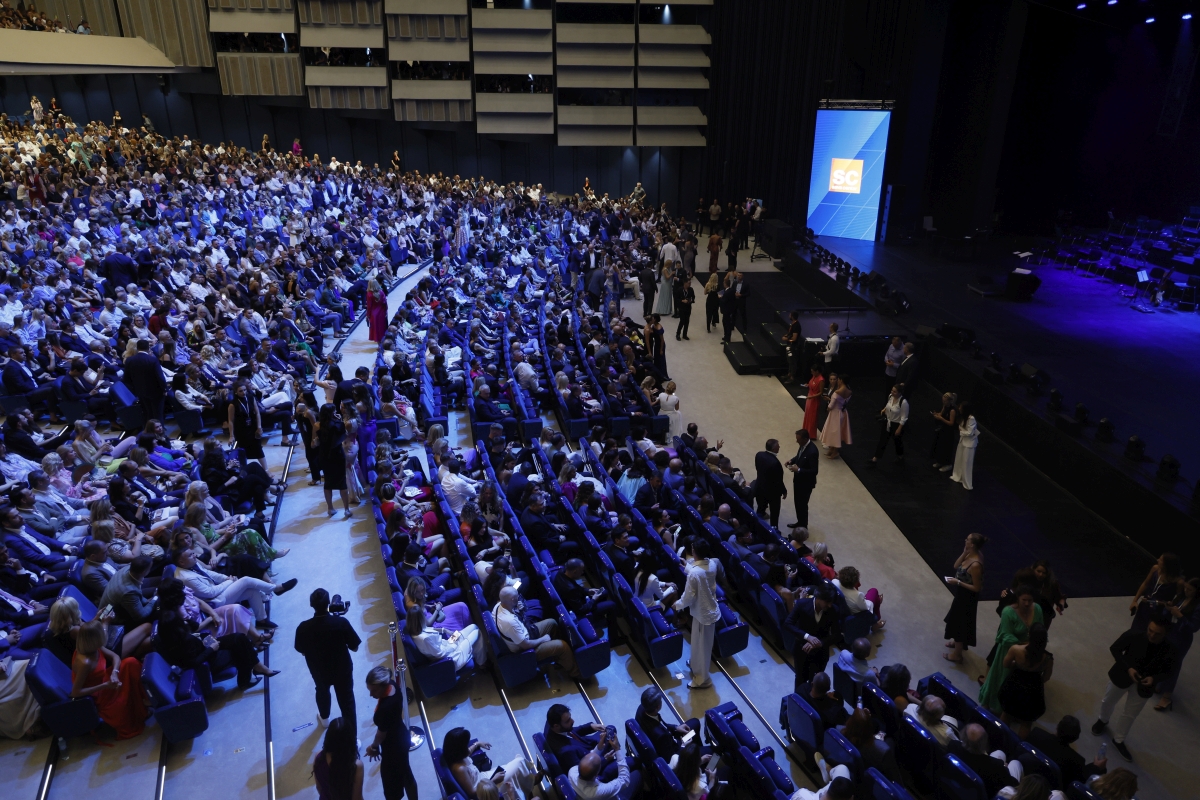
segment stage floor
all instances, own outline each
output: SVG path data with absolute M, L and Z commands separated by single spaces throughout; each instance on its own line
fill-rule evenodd
M 1043 282 L 1031 302 L 1017 303 L 994 297 L 988 299 L 968 290 L 967 284 L 987 275 L 1003 290 L 1005 274 L 1018 263 L 1012 251 L 1028 249 L 1029 241 L 1004 239 L 990 243 L 990 255 L 969 263 L 932 254 L 923 246 L 883 246 L 875 243 L 823 237 L 818 243 L 860 268 L 879 273 L 908 296 L 913 309 L 897 320 L 910 330 L 921 324 L 936 327 L 945 322 L 974 329 L 985 353 L 998 352 L 1005 365 L 1029 363 L 1051 375 L 1050 386 L 1062 391 L 1068 409 L 1083 401 L 1094 420 L 1108 416 L 1115 424 L 1118 441 L 1136 433 L 1147 442 L 1147 455 L 1156 462 L 1169 452 L 1182 462 L 1182 474 L 1191 481 L 1200 475 L 1200 426 L 1193 418 L 1200 391 L 1200 314 L 1160 310 L 1148 315 L 1131 308 L 1128 299 L 1118 297 L 1118 285 L 1099 278 L 1089 278 L 1049 265 L 1031 267 Z M 1192 484 L 1180 482 L 1179 491 L 1190 494 Z
M 856 382 L 850 410 L 852 445 L 842 449 L 842 458 L 927 564 L 939 575 L 944 575 L 962 551 L 962 536 L 948 533 L 980 532 L 988 537 L 983 599 L 996 600 L 1016 571 L 1042 558 L 1050 560 L 1067 597 L 1107 597 L 1132 595 L 1153 563 L 1148 555 L 1032 466 L 1000 440 L 984 431 L 976 458 L 973 490 L 968 491 L 949 479 L 949 474 L 933 469 L 930 453 L 935 431 L 928 413 L 940 407 L 940 392 L 922 380 L 910 400 L 910 420 L 905 436 L 905 461 L 899 462 L 891 445 L 874 468 L 868 465 L 879 440 L 878 410 L 886 403 L 885 380 Z M 783 382 L 793 397 L 804 392 L 804 386 Z

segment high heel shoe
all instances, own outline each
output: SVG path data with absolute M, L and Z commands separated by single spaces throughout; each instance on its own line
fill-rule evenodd
M 1165 705 L 1157 705 L 1153 707 L 1155 711 L 1162 712 L 1168 712 L 1172 710 L 1173 704 L 1173 700 L 1169 700 Z

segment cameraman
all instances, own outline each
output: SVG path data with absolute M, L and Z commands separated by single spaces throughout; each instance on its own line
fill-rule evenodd
M 330 614 L 330 595 L 324 588 L 317 588 L 310 596 L 310 605 L 314 611 L 313 617 L 300 623 L 296 630 L 294 649 L 304 656 L 316 687 L 316 699 L 319 723 L 328 724 L 331 707 L 330 687 L 334 689 L 342 716 L 353 731 L 357 730 L 356 709 L 353 691 L 353 667 L 350 651 L 357 651 L 361 640 L 350 624 L 342 615 L 349 603 L 334 608 L 336 614 Z

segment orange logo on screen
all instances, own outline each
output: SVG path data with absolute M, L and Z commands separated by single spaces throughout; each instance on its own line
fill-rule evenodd
M 832 158 L 829 188 L 830 192 L 851 193 L 860 194 L 863 164 L 863 160 L 855 159 Z

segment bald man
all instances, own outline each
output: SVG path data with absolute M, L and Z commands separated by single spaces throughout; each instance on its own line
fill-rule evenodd
M 628 800 L 639 792 L 641 787 L 641 773 L 630 771 L 626 762 L 623 749 L 619 746 L 615 732 L 611 732 L 606 736 L 602 737 L 596 747 L 582 758 L 577 766 L 571 768 L 568 772 L 568 779 L 579 800 L 601 800 L 607 798 L 618 798 L 618 800 Z M 601 780 L 601 773 L 606 761 L 615 760 L 618 771 L 617 778 L 606 782 Z M 609 753 L 601 755 L 607 744 Z
M 556 619 L 548 618 L 536 623 L 533 628 L 537 635 L 531 639 L 529 630 L 517 612 L 518 598 L 517 588 L 506 586 L 500 590 L 499 603 L 492 609 L 497 629 L 510 651 L 515 653 L 527 650 L 534 650 L 538 661 L 554 661 L 565 671 L 572 680 L 580 680 L 581 676 L 575 662 L 573 652 L 565 640 L 551 638 L 557 627 Z

